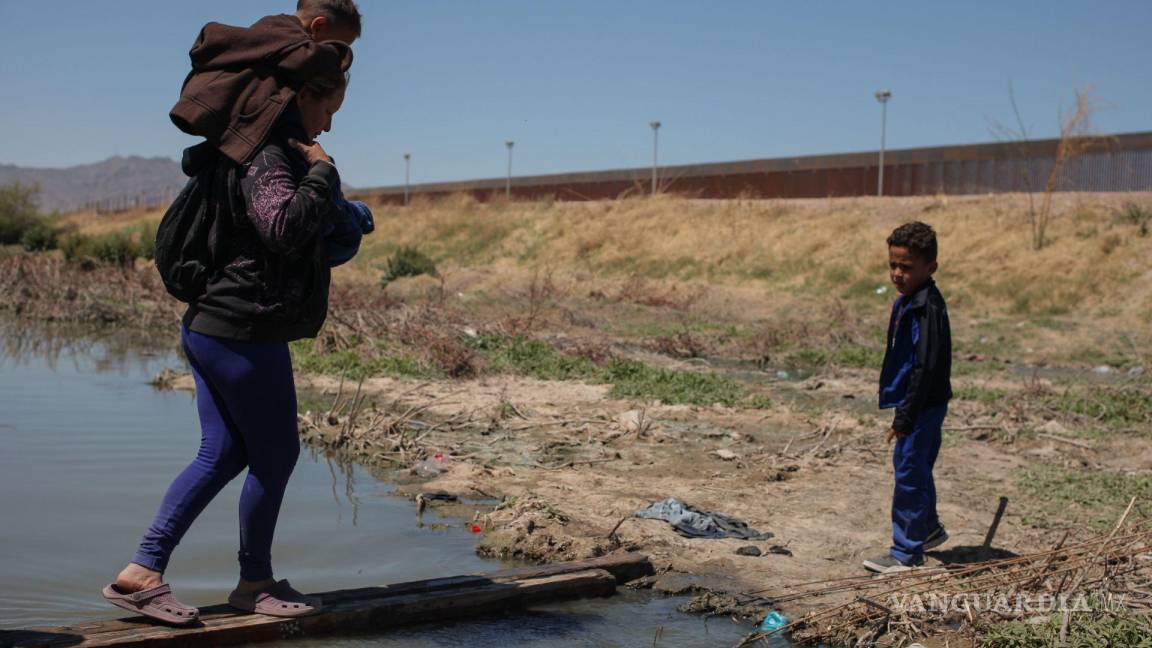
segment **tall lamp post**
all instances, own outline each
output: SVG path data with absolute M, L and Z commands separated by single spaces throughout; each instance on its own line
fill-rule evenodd
M 410 189 L 410 167 L 411 153 L 404 153 L 403 157 L 405 162 L 405 179 L 404 202 L 405 207 L 409 205 Z
M 879 156 L 878 183 L 877 196 L 883 196 L 883 187 L 886 131 L 886 109 L 887 103 L 891 97 L 891 92 L 887 89 L 882 89 L 875 92 L 875 97 L 882 106 L 882 117 L 881 142 Z
M 511 191 L 512 164 L 513 149 L 515 142 L 510 140 L 505 142 L 508 151 L 507 164 L 506 189 L 506 199 L 510 199 Z
M 649 124 L 653 132 L 653 152 L 652 175 L 652 183 L 651 192 L 653 196 L 656 195 L 658 188 L 658 132 L 661 125 L 661 121 L 653 121 Z

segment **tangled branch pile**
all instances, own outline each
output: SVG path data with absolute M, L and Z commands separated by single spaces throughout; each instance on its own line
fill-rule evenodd
M 6 311 L 22 319 L 79 324 L 129 325 L 147 329 L 174 325 L 179 319 L 183 306 L 167 295 L 154 269 L 104 265 L 89 267 L 44 255 L 14 254 L 0 257 L 0 312 Z
M 903 645 L 939 634 L 961 634 L 979 643 L 982 634 L 1007 622 L 1046 624 L 1055 616 L 1061 638 L 1080 628 L 1093 636 L 1092 621 L 1106 615 L 1122 620 L 1139 636 L 1152 636 L 1152 529 L 1142 523 L 1120 532 L 1133 504 L 1110 534 L 1097 536 L 1083 542 L 1065 545 L 1067 534 L 1049 551 L 992 560 L 913 570 L 884 577 L 862 576 L 793 585 L 777 591 L 755 592 L 771 605 L 802 601 L 818 603 L 824 596 L 850 600 L 811 611 L 778 631 L 751 633 L 739 646 L 754 645 L 773 634 L 787 630 L 796 642 L 837 646 Z
M 430 435 L 442 429 L 464 426 L 466 422 L 460 416 L 434 423 L 422 421 L 418 417 L 434 404 L 403 406 L 399 398 L 388 407 L 380 408 L 374 403 L 365 406 L 367 395 L 363 393 L 361 380 L 352 396 L 345 399 L 343 392 L 344 383 L 343 378 L 333 402 L 326 412 L 308 412 L 297 415 L 302 440 L 333 450 L 344 452 L 367 462 L 389 463 L 398 468 L 406 468 L 438 452 L 425 441 Z

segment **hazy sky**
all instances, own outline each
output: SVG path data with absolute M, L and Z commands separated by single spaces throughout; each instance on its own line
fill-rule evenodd
M 403 182 L 403 152 L 413 153 L 413 182 L 503 176 L 507 139 L 515 140 L 515 174 L 535 174 L 648 165 L 651 154 L 650 120 L 661 120 L 661 163 L 676 164 L 876 149 L 881 111 L 872 94 L 889 86 L 888 145 L 893 148 L 988 141 L 990 120 L 1012 121 L 1007 89 L 1012 82 L 1023 115 L 1037 137 L 1054 135 L 1059 108 L 1070 104 L 1076 87 L 1092 86 L 1101 106 L 1095 121 L 1101 132 L 1152 131 L 1151 1 L 783 2 L 735 0 L 359 0 L 365 19 L 347 102 L 321 143 L 337 158 L 346 181 L 359 187 Z M 67 0 L 0 0 L 0 121 L 4 126 L 0 163 L 55 167 L 91 162 L 116 154 L 177 157 L 194 140 L 172 127 L 167 115 L 188 69 L 187 52 L 204 21 L 249 24 L 262 15 L 294 11 L 293 0 Z

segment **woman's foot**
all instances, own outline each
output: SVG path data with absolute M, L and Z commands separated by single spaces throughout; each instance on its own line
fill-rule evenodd
M 170 587 L 163 583 L 162 573 L 133 563 L 124 568 L 117 577 L 116 581 L 103 588 L 102 595 L 107 601 L 120 608 L 166 623 L 179 626 L 191 624 L 198 619 L 199 612 L 197 608 L 182 603 L 172 595 Z
M 272 587 L 277 584 L 275 579 L 271 578 L 263 580 L 257 581 L 240 580 L 234 591 L 242 593 L 249 593 L 258 592 Z
M 279 617 L 295 617 L 312 615 L 320 611 L 322 603 L 319 598 L 305 595 L 291 587 L 287 580 L 270 581 L 241 581 L 241 585 L 251 586 L 257 584 L 272 583 L 253 590 L 241 590 L 239 587 L 229 595 L 228 602 L 232 607 L 243 611 Z
M 163 574 L 134 563 L 131 563 L 120 572 L 115 581 L 116 588 L 121 592 L 132 593 L 155 588 L 163 584 Z

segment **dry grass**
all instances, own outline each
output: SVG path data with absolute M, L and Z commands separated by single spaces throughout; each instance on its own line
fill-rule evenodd
M 456 290 L 489 290 L 527 283 L 543 269 L 558 283 L 595 290 L 602 281 L 617 282 L 617 292 L 644 281 L 649 292 L 677 284 L 686 296 L 707 286 L 726 290 L 736 302 L 771 304 L 777 314 L 782 304 L 826 303 L 829 298 L 850 300 L 856 309 L 881 311 L 892 295 L 876 296 L 876 290 L 886 285 L 884 239 L 893 227 L 915 218 L 932 224 L 941 236 L 941 268 L 937 277 L 954 308 L 978 316 L 1014 315 L 1027 316 L 1072 315 L 1114 320 L 1120 326 L 1146 327 L 1148 303 L 1152 303 L 1152 237 L 1142 236 L 1139 226 L 1117 217 L 1128 204 L 1151 205 L 1152 194 L 1068 194 L 1055 194 L 1045 249 L 1033 251 L 1026 194 L 950 197 L 703 201 L 671 197 L 578 203 L 522 202 L 480 204 L 462 195 L 436 201 L 416 200 L 412 207 L 376 206 L 377 233 L 365 239 L 360 256 L 336 273 L 338 283 L 377 283 L 388 256 L 403 246 L 412 246 L 431 256 Z M 84 233 L 96 234 L 160 219 L 157 211 L 131 211 L 101 216 L 83 212 L 65 217 Z
M 723 285 L 732 288 L 755 288 L 761 295 L 863 298 L 886 284 L 883 240 L 893 227 L 915 218 L 935 225 L 941 237 L 940 282 L 953 302 L 964 307 L 994 313 L 1046 315 L 1071 313 L 1138 316 L 1152 297 L 1152 239 L 1116 217 L 1126 203 L 1152 203 L 1149 194 L 1056 194 L 1046 249 L 1033 252 L 1026 195 L 959 197 L 762 201 L 758 200 L 704 201 L 673 198 L 581 203 L 519 203 L 483 205 L 460 197 L 408 208 L 377 207 L 377 233 L 367 241 L 350 274 L 375 274 L 388 254 L 405 244 L 429 253 L 448 272 L 484 266 L 503 272 L 547 267 L 562 277 L 634 278 Z

